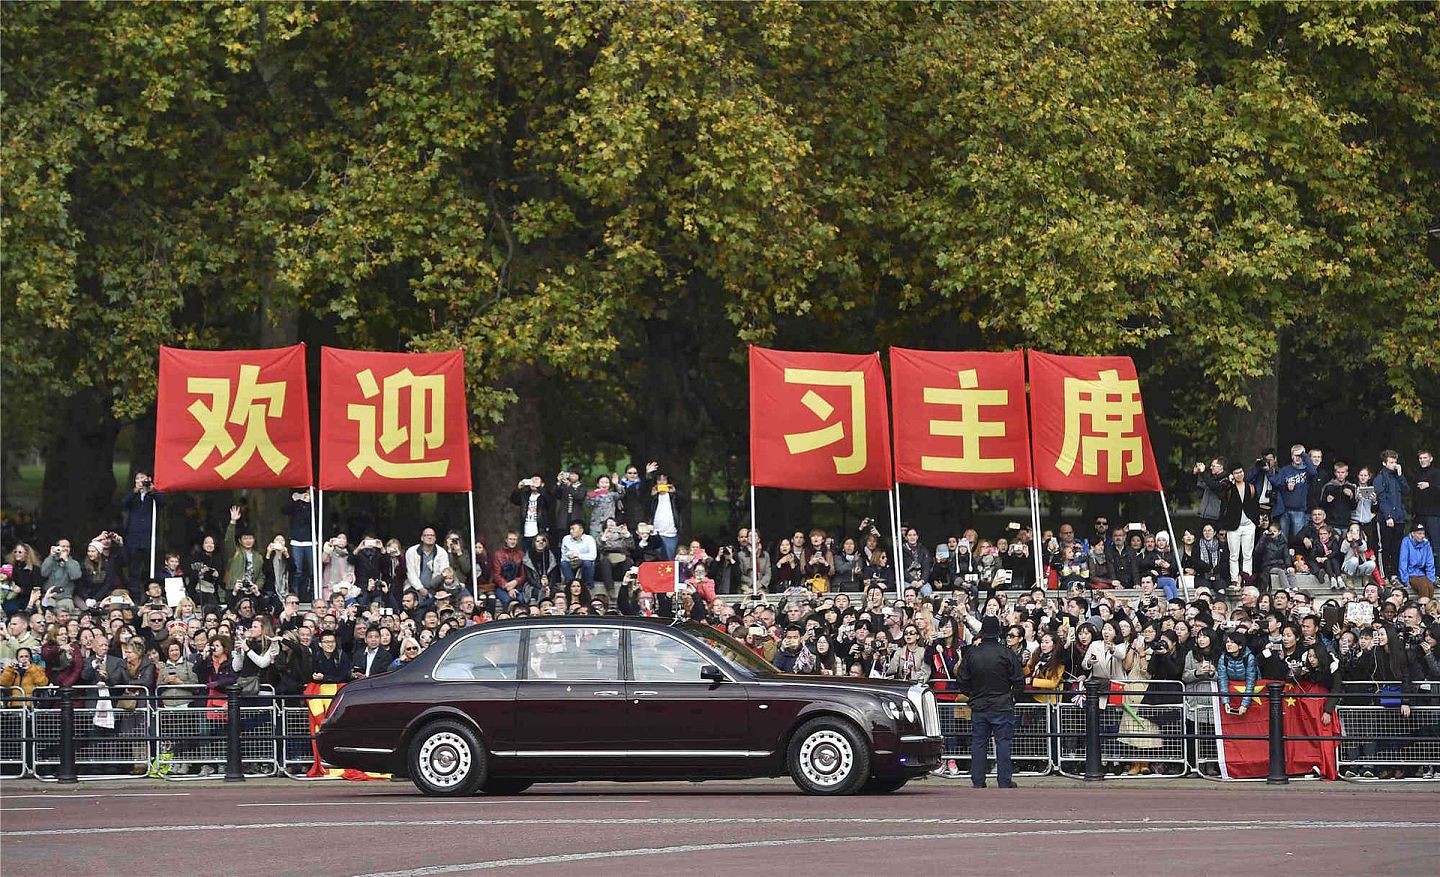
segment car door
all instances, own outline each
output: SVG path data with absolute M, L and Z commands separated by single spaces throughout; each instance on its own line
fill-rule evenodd
M 490 751 L 505 751 L 516 746 L 516 737 L 514 701 L 518 682 L 522 633 L 518 628 L 474 634 L 458 641 L 437 661 L 430 675 L 439 690 L 437 699 L 456 706 L 467 714 L 481 730 Z
M 576 759 L 576 767 L 623 756 L 628 748 L 628 702 L 621 669 L 621 630 L 613 626 L 558 625 L 529 628 L 521 677 L 516 691 L 516 756 L 528 759 Z M 612 765 L 599 765 L 599 771 L 612 769 Z
M 693 759 L 701 763 L 754 757 L 748 745 L 748 700 L 744 684 L 728 680 L 719 683 L 700 678 L 701 667 L 717 663 L 668 631 L 631 628 L 627 633 L 629 665 L 630 725 L 636 755 L 652 759 Z

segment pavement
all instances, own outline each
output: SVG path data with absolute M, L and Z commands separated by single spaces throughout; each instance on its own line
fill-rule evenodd
M 804 797 L 787 781 L 628 784 L 604 783 L 538 785 L 521 795 L 456 799 L 426 798 L 407 783 L 267 780 L 245 782 L 121 780 L 66 786 L 30 781 L 0 782 L 0 871 L 7 877 L 95 875 L 353 875 L 406 877 L 498 871 L 519 875 L 623 875 L 630 877 L 724 874 L 924 875 L 953 872 L 978 875 L 1107 874 L 1311 873 L 1434 876 L 1440 873 L 1440 798 L 1434 783 L 1371 784 L 1297 782 L 1285 787 L 1152 778 L 1096 783 L 1049 778 L 1022 781 L 1019 790 L 973 789 L 964 781 L 921 780 L 890 796 Z

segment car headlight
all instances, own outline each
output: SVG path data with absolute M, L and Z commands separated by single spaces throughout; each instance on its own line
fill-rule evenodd
M 903 714 L 906 721 L 911 724 L 916 724 L 918 721 L 918 714 L 913 704 L 908 699 L 903 703 L 902 710 Z
M 902 714 L 901 707 L 895 701 L 885 700 L 883 703 L 883 708 L 886 715 L 894 721 L 900 721 Z

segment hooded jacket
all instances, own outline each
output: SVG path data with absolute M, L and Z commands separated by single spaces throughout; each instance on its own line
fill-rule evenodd
M 1319 473 L 1307 456 L 1301 464 L 1291 463 L 1280 468 L 1279 473 L 1281 485 L 1278 491 L 1280 505 L 1288 512 L 1303 512 L 1309 509 L 1309 487 L 1310 479 Z
M 1416 542 L 1412 535 L 1407 535 L 1401 543 L 1399 554 L 1399 574 L 1402 582 L 1413 576 L 1422 576 L 1432 581 L 1436 580 L 1436 569 L 1433 549 L 1428 537 Z

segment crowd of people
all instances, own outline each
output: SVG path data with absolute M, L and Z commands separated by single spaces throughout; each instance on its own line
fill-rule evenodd
M 70 540 L 60 538 L 43 554 L 24 542 L 8 546 L 0 577 L 7 621 L 0 645 L 0 685 L 28 696 L 53 686 L 135 686 L 163 695 L 172 686 L 204 686 L 210 699 L 231 688 L 299 695 L 310 682 L 340 683 L 398 669 L 455 629 L 511 618 L 560 614 L 682 615 L 723 629 L 784 672 L 926 681 L 943 699 L 960 700 L 956 676 L 987 618 L 997 620 L 1040 702 L 1071 696 L 1086 677 L 1123 683 L 1127 704 L 1183 704 L 1202 725 L 1214 698 L 1186 697 L 1186 692 L 1245 683 L 1231 708 L 1249 710 L 1258 679 L 1295 680 L 1330 692 L 1350 683 L 1397 686 L 1387 700 L 1406 714 L 1423 691 L 1440 689 L 1440 606 L 1433 600 L 1437 485 L 1429 451 L 1420 452 L 1418 472 L 1406 480 L 1396 455 L 1387 451 L 1376 480 L 1363 467 L 1352 484 L 1345 463 L 1324 471 L 1322 454 L 1296 446 L 1286 467 L 1267 454 L 1250 467 L 1230 467 L 1221 457 L 1196 468 L 1202 526 L 1178 538 L 1096 516 L 1083 537 L 1069 521 L 1039 534 L 1019 522 L 985 535 L 970 527 L 926 543 L 912 526 L 893 547 L 867 518 L 853 534 L 800 529 L 772 544 L 747 527 L 730 539 L 682 541 L 684 497 L 653 464 L 602 477 L 588 490 L 577 471 L 521 480 L 512 494 L 516 523 L 495 548 L 426 526 L 411 545 L 373 533 L 332 532 L 318 545 L 311 539 L 308 491 L 290 495 L 291 530 L 261 545 L 237 505 L 223 534 L 207 534 L 186 552 L 166 552 L 159 574 L 136 578 L 133 546 L 149 534 L 148 519 L 96 535 L 76 560 Z M 1158 769 L 1145 758 L 1155 727 L 1128 710 L 1117 732 L 1130 736 L 1134 758 L 1111 769 L 1134 774 Z M 640 563 L 673 559 L 680 585 L 675 597 L 647 593 L 636 580 Z M 126 506 L 131 515 L 154 512 L 161 498 L 142 473 Z M 953 760 L 941 772 L 960 775 Z

